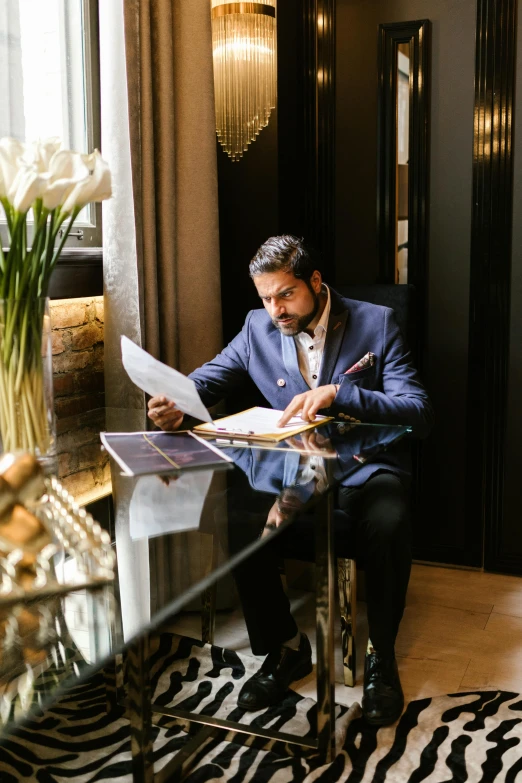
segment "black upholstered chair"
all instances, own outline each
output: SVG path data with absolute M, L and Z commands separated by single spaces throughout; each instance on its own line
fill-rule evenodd
M 392 308 L 395 313 L 398 323 L 409 347 L 414 351 L 416 340 L 415 327 L 416 323 L 415 310 L 415 289 L 413 285 L 401 284 L 377 284 L 373 285 L 359 285 L 334 287 L 343 296 L 353 299 Z
M 338 588 L 341 620 L 341 633 L 344 679 L 345 685 L 353 687 L 356 683 L 356 583 L 357 571 L 355 559 L 338 558 L 337 563 Z M 394 310 L 400 328 L 408 345 L 413 348 L 415 344 L 415 288 L 410 285 L 378 284 L 340 287 L 335 288 L 342 296 L 379 305 L 390 307 Z

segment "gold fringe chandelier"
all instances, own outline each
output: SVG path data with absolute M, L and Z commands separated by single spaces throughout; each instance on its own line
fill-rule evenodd
M 211 0 L 216 126 L 218 140 L 234 162 L 240 160 L 249 145 L 269 122 L 271 111 L 276 106 L 277 82 L 276 11 L 276 0 L 259 0 L 255 2 L 230 2 L 226 0 Z

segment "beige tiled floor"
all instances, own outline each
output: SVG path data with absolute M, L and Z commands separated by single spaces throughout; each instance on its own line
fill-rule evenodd
M 498 688 L 522 692 L 522 578 L 471 571 L 419 565 L 413 565 L 407 603 L 396 648 L 401 678 L 406 699 L 410 700 L 465 690 Z M 340 650 L 339 623 L 336 623 L 336 702 L 349 704 L 362 699 L 362 675 L 367 633 L 365 603 L 359 600 L 357 618 L 358 685 L 348 689 L 343 683 Z M 240 610 L 218 612 L 215 643 L 250 655 L 248 638 Z M 315 601 L 312 592 L 289 590 L 294 615 L 300 628 L 308 634 L 314 648 L 315 636 L 314 621 Z M 195 613 L 186 613 L 177 619 L 172 629 L 199 637 L 199 616 Z M 315 678 L 311 675 L 293 686 L 300 694 L 315 697 Z

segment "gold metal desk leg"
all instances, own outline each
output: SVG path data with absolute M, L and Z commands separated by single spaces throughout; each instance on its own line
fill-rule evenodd
M 333 617 L 334 595 L 333 560 L 334 560 L 332 527 L 333 499 L 331 492 L 321 500 L 316 510 L 316 551 L 317 585 L 316 607 L 317 639 L 316 645 L 317 653 L 316 675 L 317 679 L 317 733 L 318 749 L 326 763 L 331 763 L 335 754 L 335 710 Z
M 126 658 L 126 668 L 128 684 L 128 697 L 127 706 L 130 723 L 131 738 L 132 772 L 134 783 L 154 783 L 154 770 L 152 740 L 151 699 L 148 664 L 149 654 L 149 638 L 147 633 L 128 647 Z
M 341 642 L 343 658 L 344 685 L 351 687 L 355 686 L 356 676 L 356 566 L 354 559 L 338 558 L 337 562 L 338 578 L 338 587 L 341 621 Z
M 202 641 L 206 644 L 213 644 L 215 631 L 216 604 L 217 584 L 215 583 L 203 591 L 201 598 L 201 629 Z M 210 575 L 216 568 L 218 559 L 217 554 L 218 536 L 211 533 L 210 553 L 206 560 L 204 571 L 204 576 Z

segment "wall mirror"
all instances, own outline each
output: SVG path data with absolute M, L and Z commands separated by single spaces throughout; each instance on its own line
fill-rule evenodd
M 429 147 L 429 91 L 430 23 L 428 19 L 402 23 L 384 24 L 379 26 L 378 166 L 378 186 L 379 282 L 415 285 L 417 304 L 422 299 L 426 275 L 427 251 L 427 218 Z

